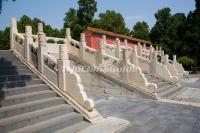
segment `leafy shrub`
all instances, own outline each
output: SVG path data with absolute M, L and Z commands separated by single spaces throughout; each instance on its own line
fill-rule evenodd
M 189 57 L 185 56 L 178 58 L 178 62 L 180 63 L 184 66 L 190 66 L 194 64 L 194 60 Z
M 55 43 L 55 40 L 51 39 L 47 40 L 47 43 Z

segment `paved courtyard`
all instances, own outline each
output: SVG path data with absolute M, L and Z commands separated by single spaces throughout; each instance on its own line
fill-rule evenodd
M 124 97 L 116 97 L 105 95 L 106 94 L 94 93 L 88 92 L 88 95 L 95 100 L 97 110 L 105 117 L 107 117 L 111 116 L 121 118 L 130 121 L 130 125 L 128 126 L 129 127 L 122 132 L 127 133 L 133 133 L 131 132 L 138 133 L 200 133 L 200 108 L 196 107 L 181 105 L 165 103 L 157 102 L 159 101 L 140 99 L 135 99 Z
M 158 101 L 145 99 L 133 98 L 112 96 L 101 93 L 88 92 L 89 97 L 90 97 L 94 100 L 96 105 L 96 109 L 105 117 L 110 117 L 108 116 L 116 117 L 127 120 L 130 122 L 129 126 L 122 132 L 125 133 L 200 133 L 200 107 L 189 106 L 169 103 L 163 103 Z M 200 93 L 195 94 L 193 88 L 199 92 L 200 92 L 200 74 L 196 75 L 191 75 L 191 79 L 185 81 L 180 84 L 187 88 L 188 86 L 189 90 L 180 95 L 183 97 L 186 96 L 190 96 L 190 93 L 193 92 L 191 95 L 193 97 L 196 95 L 200 100 Z

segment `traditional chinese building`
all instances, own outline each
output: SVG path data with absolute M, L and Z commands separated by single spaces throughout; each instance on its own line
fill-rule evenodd
M 115 45 L 116 43 L 116 38 L 119 38 L 121 42 L 121 45 L 124 45 L 124 41 L 126 38 L 129 46 L 130 46 L 138 44 L 139 41 L 142 44 L 146 44 L 146 46 L 148 46 L 152 43 L 149 41 L 147 41 L 139 39 L 124 35 L 111 32 L 99 29 L 88 27 L 89 28 L 85 29 L 84 33 L 85 33 L 87 45 L 93 48 L 98 49 L 99 47 L 99 42 L 101 38 L 102 40 L 102 35 L 106 35 L 106 41 L 108 44 L 112 44 Z

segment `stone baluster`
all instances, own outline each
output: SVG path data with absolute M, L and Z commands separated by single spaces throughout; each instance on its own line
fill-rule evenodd
M 117 43 L 115 50 L 115 57 L 119 59 L 121 59 L 121 47 L 119 38 L 116 38 L 116 45 Z
M 138 55 L 141 56 L 142 56 L 142 47 L 140 42 L 138 42 Z
M 133 51 L 131 55 L 131 63 L 135 65 L 136 66 L 138 66 L 138 56 L 137 45 L 134 45 L 133 47 Z
M 156 65 L 158 61 L 156 60 L 158 60 L 157 57 L 157 51 L 154 51 L 153 54 L 153 63 L 151 69 L 152 73 L 156 73 L 156 68 L 157 70 L 156 66 L 158 65 Z
M 173 64 L 176 64 L 177 62 L 176 55 L 173 55 Z
M 156 46 L 156 50 L 158 53 L 158 46 Z
M 169 55 L 167 54 L 165 54 L 164 63 L 165 65 L 169 63 Z
M 70 40 L 71 38 L 71 33 L 70 28 L 66 28 L 66 32 L 65 30 L 66 34 L 65 32 L 65 38 Z
M 100 40 L 99 45 L 100 45 L 97 56 L 96 63 L 97 65 L 101 65 L 99 64 L 103 65 L 104 63 L 104 59 L 105 49 L 105 45 L 103 41 L 104 40 Z
M 25 29 L 25 37 L 24 52 L 24 56 L 26 61 L 29 62 L 30 62 L 30 44 L 34 43 L 33 42 L 32 33 L 32 27 L 30 26 L 26 26 Z
M 17 33 L 18 31 L 17 26 L 17 22 L 16 18 L 12 18 L 11 21 L 10 35 L 10 49 L 14 49 L 14 45 L 15 39 L 14 33 Z
M 68 46 L 64 44 L 65 45 L 59 45 L 59 59 L 57 60 L 58 64 L 58 85 L 61 90 L 64 90 L 66 85 L 65 82 L 65 67 L 70 67 L 70 63 L 68 53 Z
M 165 59 L 163 58 L 165 58 L 165 54 L 163 50 L 161 52 L 161 63 L 163 64 Z
M 86 45 L 85 37 L 85 33 L 81 33 L 81 39 L 80 37 L 81 42 L 80 43 L 79 56 L 80 58 L 84 58 L 84 54 L 85 50 L 84 49 Z
M 102 35 L 102 39 L 104 44 L 107 44 L 106 37 L 106 35 Z
M 127 71 L 126 71 L 128 67 L 128 49 L 126 48 L 124 48 L 123 51 L 121 64 L 120 69 L 121 70 L 120 73 L 121 77 L 123 80 L 127 80 Z
M 154 50 L 154 49 L 152 45 L 150 45 L 150 60 L 152 61 L 154 57 L 153 58 L 154 54 L 153 56 L 154 52 L 153 54 Z
M 146 43 L 144 43 L 143 46 L 144 49 L 146 49 Z
M 38 25 L 38 46 L 39 44 L 38 51 L 38 55 L 37 53 L 38 59 L 38 68 L 39 72 L 43 73 L 44 71 L 43 66 L 44 68 L 44 58 L 43 57 L 44 53 L 44 49 L 46 45 L 46 36 L 44 32 L 43 31 L 43 25 L 44 24 L 40 23 Z
M 126 38 L 124 41 L 125 48 L 126 47 L 128 47 L 128 42 Z

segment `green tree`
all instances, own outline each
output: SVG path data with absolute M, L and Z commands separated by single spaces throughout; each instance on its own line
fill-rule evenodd
M 199 0 L 195 0 L 196 4 L 196 9 L 192 12 L 189 13 L 187 17 L 186 28 L 185 27 L 186 31 L 185 37 L 186 41 L 186 42 L 188 46 L 189 51 L 188 52 L 189 56 L 190 54 L 194 60 L 194 64 L 195 68 L 194 70 L 196 73 L 196 66 L 198 65 L 200 56 L 199 57 L 200 47 L 200 22 L 199 24 L 200 20 L 200 2 Z
M 144 39 L 145 40 L 149 40 L 149 27 L 147 23 L 143 21 L 141 22 L 137 22 L 133 27 L 133 29 L 130 34 L 132 34 L 130 35 L 136 38 Z
M 169 55 L 177 54 L 179 56 L 183 56 L 185 52 L 187 49 L 183 40 L 184 32 L 185 34 L 184 29 L 183 31 L 186 21 L 186 19 L 185 14 L 181 13 L 177 13 L 173 15 L 169 12 L 171 12 L 170 8 L 166 8 L 159 10 L 155 15 L 156 20 L 157 20 L 155 25 L 154 26 L 151 30 L 150 37 L 151 41 L 155 44 L 162 47 Z M 182 49 L 182 51 L 179 50 Z
M 94 27 L 99 28 L 117 33 L 124 34 L 128 35 L 129 33 L 128 27 L 127 29 L 125 26 L 125 24 L 123 16 L 119 13 L 116 12 L 112 10 L 108 10 L 104 13 L 100 13 L 99 18 L 99 19 L 94 20 L 94 21 L 92 25 Z
M 78 20 L 80 25 L 87 26 L 91 23 L 94 17 L 95 12 L 97 11 L 97 7 L 95 6 L 97 6 L 97 2 L 94 0 L 79 0 L 78 2 L 79 8 L 77 12 Z
M 10 45 L 10 28 L 6 28 L 4 31 L 0 31 L 0 49 L 3 50 L 8 50 L 10 46 L 9 43 Z
M 63 32 L 65 28 L 71 28 L 72 37 L 78 40 L 80 38 L 80 34 L 87 26 L 91 25 L 92 21 L 94 17 L 94 15 L 97 10 L 96 6 L 97 4 L 98 3 L 94 0 L 80 0 L 78 1 L 79 9 L 75 10 L 77 9 L 70 8 L 68 12 L 65 14 L 64 21 Z

